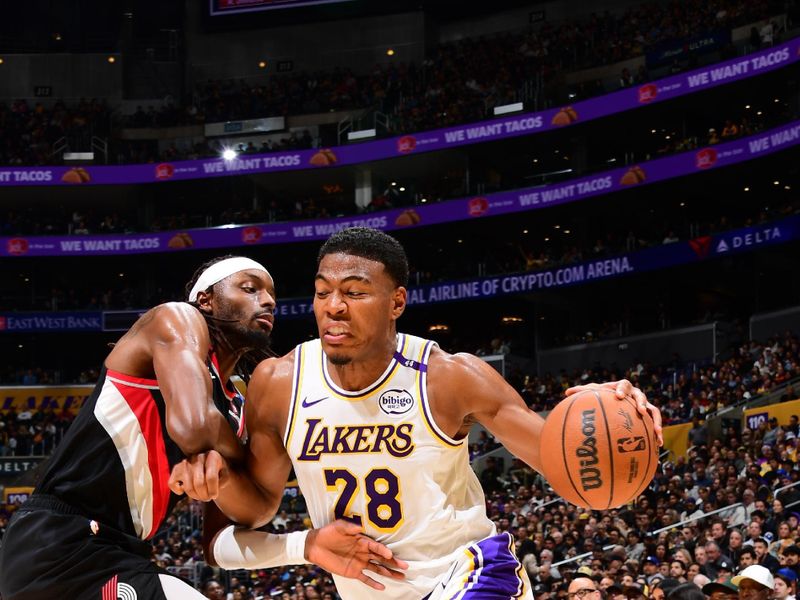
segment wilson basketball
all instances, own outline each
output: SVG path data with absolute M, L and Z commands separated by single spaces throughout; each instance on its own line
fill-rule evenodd
M 641 494 L 651 482 L 658 464 L 658 447 L 652 420 L 649 416 L 644 418 L 638 413 L 633 399 L 618 400 L 612 390 L 596 389 L 581 392 L 567 398 L 558 404 L 547 417 L 540 440 L 544 475 L 556 493 L 569 502 L 578 506 L 600 510 L 624 505 Z

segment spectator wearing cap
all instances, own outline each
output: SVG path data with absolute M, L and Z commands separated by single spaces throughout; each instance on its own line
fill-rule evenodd
M 647 555 L 642 562 L 642 571 L 648 585 L 652 584 L 655 577 L 661 578 L 657 568 L 661 565 L 660 561 L 655 555 Z
M 756 554 L 757 564 L 761 565 L 773 572 L 778 570 L 780 567 L 780 562 L 768 552 L 769 542 L 763 538 L 757 538 L 753 545 Z
M 710 600 L 738 600 L 738 587 L 733 584 L 729 577 L 727 579 L 721 582 L 711 582 L 703 586 L 702 591 Z
M 732 583 L 738 587 L 739 600 L 768 600 L 773 593 L 774 585 L 774 578 L 768 569 L 761 565 L 752 565 L 741 571 L 741 573 L 732 579 Z
M 730 579 L 734 573 L 734 566 L 732 562 L 728 559 L 722 559 L 718 561 L 718 576 L 716 581 L 724 581 Z
M 551 593 L 550 586 L 546 584 L 542 583 L 537 583 L 532 587 L 534 596 L 537 600 L 549 600 L 551 597 Z
M 784 558 L 785 567 L 790 569 L 794 572 L 798 579 L 800 579 L 800 548 L 796 545 L 791 545 L 783 549 L 782 554 Z
M 702 515 L 702 511 L 697 507 L 697 503 L 696 499 L 690 496 L 684 502 L 685 509 L 681 516 L 682 521 L 686 520 L 692 517 Z
M 776 572 L 774 576 L 774 589 L 773 600 L 795 600 L 796 586 L 797 577 L 791 569 L 784 567 Z

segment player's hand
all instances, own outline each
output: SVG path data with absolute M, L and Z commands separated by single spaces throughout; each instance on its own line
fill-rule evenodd
M 346 577 L 357 579 L 373 589 L 382 590 L 386 587 L 363 572 L 368 571 L 399 580 L 406 576 L 397 569 L 408 569 L 407 563 L 395 557 L 390 549 L 363 534 L 361 527 L 345 520 L 338 520 L 319 529 L 311 530 L 307 536 L 305 548 L 305 558 L 332 573 Z
M 206 453 L 200 453 L 182 461 L 174 466 L 168 482 L 169 488 L 175 493 L 179 495 L 185 494 L 191 498 L 205 502 L 217 499 L 221 487 L 228 481 L 228 466 L 226 460 L 217 452 L 213 450 Z
M 620 400 L 630 397 L 635 403 L 639 414 L 643 416 L 649 415 L 652 419 L 654 424 L 654 429 L 658 442 L 659 446 L 663 446 L 663 431 L 661 414 L 659 409 L 648 401 L 646 395 L 638 388 L 634 386 L 629 380 L 624 379 L 618 381 L 602 383 L 603 384 L 593 383 L 572 387 L 566 390 L 565 394 L 567 397 L 573 394 L 592 389 L 602 388 L 615 391 L 616 397 Z

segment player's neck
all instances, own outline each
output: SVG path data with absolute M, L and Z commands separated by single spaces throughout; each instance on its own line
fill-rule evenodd
M 236 364 L 241 356 L 246 352 L 245 350 L 234 353 L 220 349 L 216 351 L 216 354 L 223 385 L 229 381 L 234 371 Z
M 338 386 L 347 391 L 357 391 L 365 389 L 374 383 L 386 370 L 393 358 L 396 350 L 396 334 L 392 334 L 380 348 L 375 348 L 365 354 L 368 358 L 357 358 L 344 365 L 336 365 L 326 358 L 328 372 Z

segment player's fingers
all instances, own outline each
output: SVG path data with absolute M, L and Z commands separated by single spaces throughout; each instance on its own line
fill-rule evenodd
M 625 379 L 616 382 L 615 388 L 615 392 L 618 399 L 623 399 L 626 397 L 631 395 L 633 389 L 635 389 L 631 383 L 631 382 Z
M 565 396 L 569 396 L 581 392 L 591 389 L 594 389 L 601 386 L 594 384 L 588 384 L 586 385 L 575 386 L 568 388 L 565 392 Z
M 204 454 L 198 454 L 195 458 L 194 463 L 192 466 L 192 486 L 196 495 L 192 496 L 192 497 L 198 500 L 205 501 L 209 500 L 205 469 L 205 458 Z
M 374 589 L 381 591 L 385 589 L 384 585 L 374 580 L 362 572 L 357 577 L 361 582 Z
M 388 567 L 384 564 L 374 563 L 376 562 L 371 562 L 372 568 L 374 572 L 383 576 L 398 580 L 402 580 L 405 579 L 405 574 L 401 572 L 394 569 Z
M 646 395 L 639 388 L 633 387 L 630 394 L 636 405 L 638 413 L 643 417 L 648 415 L 648 401 Z
M 382 559 L 389 560 L 393 557 L 393 552 L 387 547 L 380 543 L 375 541 L 368 537 L 362 535 L 363 538 L 367 540 L 367 547 L 370 553 L 377 556 Z
M 218 496 L 219 490 L 219 472 L 220 466 L 218 462 L 212 461 L 207 461 L 205 465 L 205 480 L 207 491 L 209 495 L 209 499 L 214 499 Z
M 168 486 L 171 491 L 177 495 L 184 495 L 183 480 L 186 476 L 186 471 L 183 462 L 176 464 L 171 473 L 168 482 Z
M 663 436 L 663 431 L 662 418 L 660 410 L 652 404 L 648 403 L 648 407 L 654 423 L 654 431 L 658 440 L 659 446 L 663 447 L 664 443 Z
M 334 522 L 336 529 L 341 533 L 347 535 L 358 536 L 363 535 L 363 530 L 362 526 L 356 524 L 351 521 L 343 519 L 340 519 Z M 363 536 L 366 540 L 372 540 L 366 536 Z

